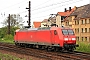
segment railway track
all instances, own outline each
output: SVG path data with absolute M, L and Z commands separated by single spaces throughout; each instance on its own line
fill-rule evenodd
M 20 54 L 28 55 L 33 56 L 38 58 L 42 58 L 48 60 L 90 60 L 90 54 L 89 53 L 77 52 L 62 52 L 64 53 L 58 52 L 47 52 L 46 50 L 42 50 L 34 49 L 29 48 L 17 47 L 15 45 L 3 43 L 0 43 L 0 50 L 4 50 L 17 53 Z

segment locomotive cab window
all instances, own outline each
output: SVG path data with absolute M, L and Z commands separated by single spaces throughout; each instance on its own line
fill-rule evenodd
M 72 30 L 68 30 L 69 35 L 74 35 L 74 31 Z
M 63 28 L 62 32 L 64 35 L 68 35 L 68 30 L 64 29 Z
M 73 30 L 67 29 L 63 29 L 62 32 L 64 35 L 74 35 L 74 34 Z

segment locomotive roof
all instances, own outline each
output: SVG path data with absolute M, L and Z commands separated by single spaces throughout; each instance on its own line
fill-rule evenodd
M 40 28 L 30 28 L 27 30 L 50 30 L 51 27 L 42 27 Z
M 41 27 L 43 28 L 38 28 L 38 30 L 50 30 L 51 27 Z
M 53 28 L 49 27 L 41 27 L 39 28 L 26 28 L 18 30 L 20 31 L 27 31 L 34 30 L 32 31 L 37 30 L 56 30 L 56 29 L 61 27 L 51 27 Z M 60 28 L 63 29 L 69 29 L 71 28 L 62 27 Z
M 44 27 L 40 28 L 26 28 L 18 30 L 20 31 L 27 31 L 30 30 L 28 31 L 33 30 L 50 30 L 51 27 Z
M 25 29 L 21 29 L 18 31 L 23 31 L 34 30 L 38 30 L 38 28 L 23 28 Z

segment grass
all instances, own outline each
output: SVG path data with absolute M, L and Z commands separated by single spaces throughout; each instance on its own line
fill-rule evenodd
M 3 38 L 0 38 L 0 42 L 2 42 L 14 44 L 13 40 L 14 42 L 14 37 L 11 35 L 7 35 Z
M 0 38 L 0 42 L 2 42 L 14 44 L 13 40 L 14 42 L 14 40 L 11 39 L 10 41 L 10 39 Z
M 90 53 L 90 43 L 86 42 L 77 42 L 79 45 L 80 46 L 76 48 L 76 51 L 85 52 L 86 52 Z

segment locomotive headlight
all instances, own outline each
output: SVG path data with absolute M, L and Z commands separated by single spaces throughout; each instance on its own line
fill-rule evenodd
M 65 41 L 68 41 L 68 38 L 64 38 Z
M 72 40 L 76 40 L 76 38 L 72 38 Z

